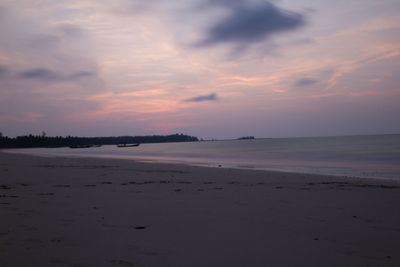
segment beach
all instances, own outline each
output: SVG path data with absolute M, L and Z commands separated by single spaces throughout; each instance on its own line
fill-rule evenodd
M 266 171 L 199 167 L 194 166 L 154 163 L 142 163 L 131 160 L 69 157 L 40 157 L 0 152 L 0 266 L 233 266 L 400 266 L 400 214 L 397 207 L 400 202 L 400 182 L 393 180 L 366 179 Z

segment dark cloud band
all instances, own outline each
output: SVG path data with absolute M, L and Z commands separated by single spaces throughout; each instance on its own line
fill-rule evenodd
M 28 79 L 34 79 L 48 82 L 59 81 L 65 81 L 78 79 L 86 77 L 94 76 L 97 75 L 93 72 L 88 71 L 84 71 L 76 72 L 70 75 L 63 75 L 48 69 L 40 68 L 34 68 L 36 69 L 31 69 L 20 73 L 17 75 L 19 78 Z M 0 72 L 1 74 L 1 70 L 0 68 Z
M 305 18 L 303 14 L 286 11 L 270 3 L 263 3 L 265 4 L 253 6 L 237 5 L 233 7 L 229 15 L 217 23 L 208 30 L 206 38 L 198 45 L 203 46 L 207 46 L 222 43 L 228 43 L 245 44 L 262 41 L 267 39 L 274 34 L 287 31 L 292 31 L 297 29 L 305 24 Z
M 299 87 L 303 86 L 307 86 L 317 83 L 318 81 L 314 79 L 310 78 L 304 78 L 300 79 L 295 82 L 295 86 L 299 86 Z
M 218 97 L 215 93 L 211 93 L 213 94 L 199 96 L 191 98 L 184 100 L 186 102 L 199 102 L 210 101 L 214 101 L 218 99 Z
M 61 79 L 61 76 L 53 71 L 41 68 L 34 68 L 36 69 L 32 69 L 22 72 L 18 75 L 20 78 L 29 79 L 36 79 L 50 81 L 57 80 Z

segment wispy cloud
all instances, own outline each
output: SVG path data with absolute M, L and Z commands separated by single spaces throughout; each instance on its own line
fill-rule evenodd
M 212 101 L 216 101 L 218 98 L 217 94 L 213 93 L 212 94 L 206 95 L 197 96 L 192 98 L 186 99 L 185 98 L 184 102 L 197 102 Z
M 56 28 L 64 35 L 65 35 L 73 37 L 79 37 L 83 35 L 84 31 L 83 29 L 75 25 L 71 24 L 61 24 Z
M 6 75 L 7 71 L 8 71 L 6 67 L 1 65 L 0 66 L 0 78 Z
M 79 71 L 81 72 L 77 72 L 72 74 L 68 76 L 68 78 L 75 79 L 94 76 L 96 75 L 96 73 L 89 71 Z
M 311 78 L 304 78 L 297 80 L 294 84 L 294 85 L 299 87 L 308 86 L 312 85 L 318 82 L 318 80 Z

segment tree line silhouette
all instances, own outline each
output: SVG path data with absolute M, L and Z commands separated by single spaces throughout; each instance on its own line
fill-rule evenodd
M 199 141 L 197 137 L 181 134 L 163 135 L 141 136 L 128 136 L 106 137 L 81 137 L 71 136 L 61 137 L 63 136 L 49 137 L 43 131 L 42 135 L 32 135 L 32 134 L 23 136 L 11 137 L 3 136 L 0 132 L 0 148 L 20 148 L 43 147 L 61 147 L 81 145 L 111 145 L 137 143 L 154 143 L 177 142 L 190 142 Z

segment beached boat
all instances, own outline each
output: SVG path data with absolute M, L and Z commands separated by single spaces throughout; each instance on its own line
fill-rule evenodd
M 118 144 L 117 147 L 135 147 L 139 146 L 139 143 L 135 143 L 137 144 Z

